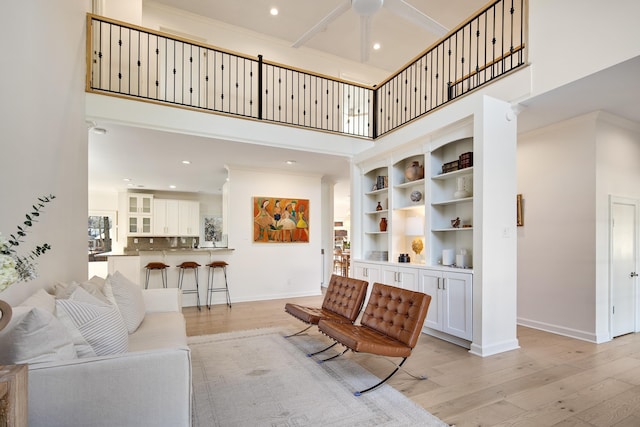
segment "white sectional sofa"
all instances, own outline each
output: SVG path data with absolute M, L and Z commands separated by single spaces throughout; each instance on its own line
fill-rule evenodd
M 141 290 L 144 307 L 144 316 L 134 332 L 129 333 L 126 353 L 72 358 L 29 364 L 29 425 L 33 427 L 44 426 L 50 427 L 95 426 L 191 426 L 191 413 L 192 395 L 190 351 L 187 342 L 185 323 L 181 310 L 181 294 L 177 288 Z M 20 312 L 20 308 L 14 308 L 14 312 Z M 57 318 L 61 309 L 59 305 Z

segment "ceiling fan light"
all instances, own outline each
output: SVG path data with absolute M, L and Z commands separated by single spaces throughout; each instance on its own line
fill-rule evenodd
M 383 5 L 383 0 L 352 0 L 352 8 L 360 15 L 367 16 L 372 15 L 378 11 Z
M 381 47 L 380 43 L 374 43 L 373 45 L 373 49 L 375 50 L 379 50 Z

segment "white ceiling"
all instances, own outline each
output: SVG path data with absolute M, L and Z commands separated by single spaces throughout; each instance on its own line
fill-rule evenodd
M 130 178 L 133 188 L 168 191 L 219 193 L 226 177 L 225 164 L 281 170 L 289 168 L 294 172 L 308 172 L 328 175 L 339 184 L 336 191 L 336 211 L 347 213 L 349 204 L 349 161 L 343 157 L 253 145 L 129 127 L 107 123 L 97 123 L 108 130 L 103 136 L 89 131 L 89 189 L 94 190 L 124 190 L 128 188 L 124 178 Z M 640 71 L 640 57 L 593 75 L 547 94 L 525 101 L 518 119 L 520 133 L 599 109 L 640 123 L 640 85 L 636 84 Z M 343 0 L 209 0 L 155 0 L 160 3 L 197 13 L 232 25 L 243 26 L 272 38 L 277 37 L 292 43 Z M 382 9 L 374 16 L 372 41 L 380 41 L 383 49 L 371 53 L 370 66 L 395 71 L 435 41 L 434 36 Z M 351 10 L 329 25 L 327 29 L 310 40 L 305 46 L 353 60 L 359 58 L 359 17 Z M 406 0 L 447 27 L 453 27 L 485 4 L 485 0 Z M 275 20 L 268 13 L 273 5 L 281 10 Z M 295 160 L 296 164 L 289 166 L 284 164 L 284 160 Z M 182 165 L 181 160 L 191 160 L 191 165 Z M 168 185 L 177 185 L 173 191 Z
M 183 10 L 285 41 L 290 46 L 331 12 L 347 0 L 154 0 L 153 2 Z M 381 43 L 381 49 L 377 51 L 371 49 L 368 65 L 392 72 L 396 71 L 440 38 L 415 24 L 400 18 L 386 8 L 382 8 L 372 17 L 371 42 Z M 353 9 L 349 9 L 327 25 L 327 28 L 310 39 L 304 46 L 352 61 L 360 61 L 360 17 Z M 404 1 L 449 29 L 453 28 L 487 4 L 487 0 L 406 0 Z M 277 7 L 280 13 L 276 16 L 271 16 L 269 12 L 272 7 Z M 260 53 L 258 45 L 255 52 L 244 52 L 252 55 Z

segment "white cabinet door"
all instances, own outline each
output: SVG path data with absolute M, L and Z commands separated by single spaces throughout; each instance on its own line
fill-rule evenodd
M 186 201 L 180 200 L 178 204 L 179 212 L 179 236 L 199 236 L 199 202 L 195 201 Z
M 441 293 L 442 274 L 440 271 L 428 270 L 421 270 L 421 291 L 426 294 L 430 295 L 432 297 L 424 324 L 424 326 L 435 330 L 442 331 L 442 324 L 443 320 L 442 309 L 442 297 Z
M 153 227 L 155 236 L 179 236 L 179 229 L 178 225 L 179 217 L 178 200 L 164 199 L 154 199 Z
M 386 265 L 381 267 L 382 283 L 410 290 L 419 290 L 419 269 L 408 267 L 401 267 L 393 265 Z
M 443 326 L 442 331 L 449 334 L 472 341 L 472 276 L 467 274 L 448 272 L 444 274 L 443 291 Z
M 473 336 L 472 329 L 472 307 L 473 303 L 472 286 L 472 275 L 467 273 L 459 273 L 446 271 L 423 269 L 421 273 L 420 284 L 422 291 L 432 297 L 424 326 L 444 333 L 468 340 L 472 340 Z
M 128 214 L 137 214 L 150 215 L 152 214 L 153 200 L 153 195 L 145 194 L 128 194 Z

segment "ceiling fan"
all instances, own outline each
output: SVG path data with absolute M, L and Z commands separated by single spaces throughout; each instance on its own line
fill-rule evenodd
M 297 48 L 303 45 L 318 33 L 326 29 L 329 24 L 351 8 L 360 16 L 361 50 L 361 62 L 366 62 L 369 58 L 370 45 L 371 25 L 373 15 L 382 7 L 386 8 L 391 12 L 404 19 L 415 24 L 440 37 L 447 33 L 448 29 L 430 17 L 403 0 L 344 0 L 339 5 L 293 43 L 292 47 Z

